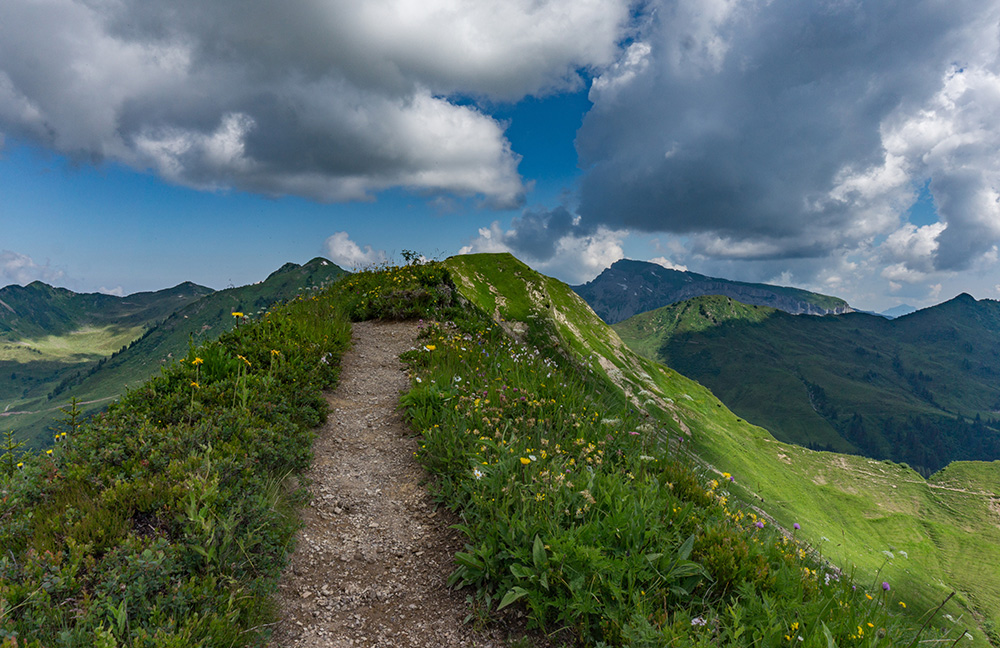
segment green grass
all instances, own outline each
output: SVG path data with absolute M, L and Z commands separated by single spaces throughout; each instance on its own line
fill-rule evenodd
M 96 414 L 129 389 L 134 389 L 175 360 L 187 354 L 191 344 L 197 345 L 217 338 L 237 325 L 233 312 L 255 317 L 263 316 L 271 306 L 304 294 L 315 294 L 345 274 L 343 270 L 326 260 L 317 258 L 303 265 L 287 264 L 259 283 L 213 292 L 190 304 L 174 295 L 171 300 L 181 307 L 143 333 L 121 341 L 117 347 L 105 339 L 103 357 L 92 356 L 89 363 L 55 365 L 50 362 L 35 361 L 16 367 L 0 362 L 0 394 L 10 399 L 3 404 L 10 410 L 29 413 L 0 417 L 0 432 L 14 428 L 20 438 L 36 449 L 47 447 L 51 441 L 50 429 L 58 415 L 58 410 L 75 397 L 82 401 L 86 414 Z M 52 348 L 76 341 L 76 337 L 67 335 L 48 345 Z M 47 368 L 48 374 L 36 372 L 34 379 L 26 382 L 24 378 L 39 364 Z M 79 339 L 89 339 L 96 344 L 101 336 L 97 332 Z M 166 307 L 156 300 L 158 314 L 162 314 Z M 9 379 L 11 373 L 20 375 L 21 379 Z
M 87 361 L 114 353 L 140 336 L 144 331 L 144 327 L 134 327 L 122 328 L 110 325 L 104 326 L 87 326 L 62 335 L 51 335 L 36 339 L 26 339 L 13 343 L 0 344 L 0 361 L 14 361 L 23 363 L 41 360 L 60 361 L 69 363 Z
M 349 344 L 350 325 L 329 293 L 323 297 L 300 298 L 191 351 L 121 399 L 105 413 L 59 436 L 59 441 L 46 452 L 27 453 L 7 445 L 0 468 L 0 634 L 2 646 L 224 646 L 257 644 L 274 613 L 270 598 L 297 526 L 296 508 L 305 495 L 290 478 L 308 467 L 313 427 L 327 415 L 321 391 L 336 382 L 340 355 Z
M 996 475 L 997 463 L 960 462 L 952 465 L 929 482 L 903 466 L 850 455 L 814 451 L 775 440 L 766 430 L 750 424 L 732 412 L 702 386 L 672 370 L 633 353 L 584 305 L 565 294 L 570 290 L 554 280 L 537 275 L 512 258 L 499 255 L 478 255 L 447 260 L 461 292 L 473 303 L 481 303 L 483 310 L 512 321 L 520 315 L 527 335 L 537 322 L 548 322 L 559 346 L 571 353 L 579 364 L 628 392 L 630 402 L 655 416 L 659 441 L 682 447 L 712 475 L 725 470 L 738 478 L 735 496 L 764 510 L 786 529 L 799 522 L 801 537 L 847 570 L 856 568 L 861 579 L 890 579 L 909 605 L 906 611 L 916 622 L 955 589 L 959 593 L 943 611 L 967 623 L 979 646 L 987 643 L 981 628 L 1000 623 L 1000 540 L 997 513 L 987 513 L 995 488 L 987 486 Z M 488 286 L 495 278 L 506 285 L 507 306 L 498 309 Z M 952 487 L 974 493 L 932 488 L 945 477 Z M 522 326 L 508 320 L 506 328 L 514 331 Z M 887 563 L 884 551 L 893 551 L 894 558 Z M 510 280 L 517 271 L 522 287 Z M 938 618 L 934 622 L 948 628 L 949 623 Z
M 666 364 L 706 385 L 736 413 L 770 430 L 782 440 L 816 448 L 858 453 L 908 463 L 928 475 L 953 460 L 990 459 L 1000 456 L 1000 421 L 994 420 L 1000 399 L 1000 304 L 989 300 L 977 302 L 966 296 L 893 321 L 861 313 L 823 317 L 793 316 L 771 309 L 746 306 L 719 296 L 699 298 L 642 314 L 614 326 L 622 337 L 637 353 Z
M 566 285 L 533 272 L 509 256 L 477 255 L 436 264 L 360 273 L 192 351 L 156 378 L 130 391 L 121 403 L 46 453 L 14 457 L 26 465 L 19 471 L 0 458 L 0 543 L 9 553 L 0 557 L 0 639 L 15 633 L 29 645 L 256 645 L 265 639 L 262 627 L 274 614 L 268 603 L 295 524 L 295 491 L 285 479 L 308 465 L 309 427 L 324 415 L 319 390 L 336 378 L 336 357 L 345 344 L 346 320 L 416 314 L 430 320 L 421 349 L 409 353 L 415 387 L 404 399 L 409 418 L 424 438 L 419 458 L 436 474 L 435 492 L 459 513 L 469 546 L 458 555 L 453 582 L 476 590 L 474 611 L 487 618 L 500 606 L 519 605 L 553 638 L 591 645 L 696 645 L 911 646 L 920 625 L 953 588 L 957 593 L 918 639 L 957 638 L 968 627 L 975 647 L 988 645 L 984 632 L 1000 619 L 1000 540 L 994 501 L 1000 498 L 1000 464 L 954 463 L 929 482 L 903 466 L 787 445 L 737 417 L 699 384 L 630 351 Z M 844 568 L 839 580 L 826 581 L 832 571 L 813 550 Z M 776 529 L 801 525 L 791 544 Z

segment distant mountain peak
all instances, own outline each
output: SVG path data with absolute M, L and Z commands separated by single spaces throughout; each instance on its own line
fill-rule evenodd
M 573 288 L 605 322 L 612 324 L 622 321 L 637 314 L 688 299 L 705 295 L 722 295 L 750 305 L 767 306 L 795 314 L 823 315 L 853 312 L 845 300 L 795 288 L 749 283 L 711 277 L 688 271 L 669 269 L 656 263 L 626 259 L 622 259 L 614 263 L 591 282 Z

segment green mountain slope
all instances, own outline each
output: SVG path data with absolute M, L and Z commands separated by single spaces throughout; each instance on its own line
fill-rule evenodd
M 788 530 L 800 523 L 798 534 L 839 565 L 868 579 L 890 581 L 907 603 L 907 612 L 917 618 L 936 607 L 953 589 L 957 594 L 943 610 L 970 628 L 977 645 L 987 645 L 986 634 L 1000 622 L 1000 462 L 957 462 L 928 480 L 904 466 L 857 456 L 815 451 L 782 442 L 730 411 L 707 388 L 667 367 L 636 354 L 562 282 L 537 274 L 509 255 L 469 255 L 446 260 L 462 296 L 489 312 L 506 328 L 526 338 L 542 335 L 554 340 L 578 361 L 582 370 L 600 374 L 625 391 L 635 405 L 651 415 L 649 432 L 655 439 L 692 456 L 710 472 L 730 472 L 735 478 L 734 495 L 756 506 Z
M 0 340 L 19 343 L 23 346 L 34 346 L 30 341 L 73 333 L 83 329 L 95 329 L 110 327 L 120 330 L 132 330 L 162 319 L 179 308 L 211 293 L 212 289 L 187 282 L 163 291 L 138 293 L 124 297 L 95 293 L 79 294 L 63 288 L 58 288 L 36 281 L 26 286 L 12 285 L 0 289 Z
M 745 303 L 773 307 L 795 314 L 820 315 L 851 312 L 851 308 L 844 300 L 796 288 L 741 282 L 707 276 L 692 272 L 671 270 L 654 263 L 624 259 L 615 263 L 592 281 L 574 288 L 603 320 L 612 325 L 640 313 L 699 296 L 717 294 L 731 297 Z
M 39 447 L 48 442 L 48 428 L 62 415 L 59 411 L 73 396 L 84 402 L 86 414 L 98 411 L 128 388 L 144 381 L 173 359 L 185 356 L 191 342 L 197 344 L 217 337 L 239 323 L 232 313 L 240 312 L 249 317 L 263 317 L 270 306 L 322 288 L 343 275 L 345 271 L 327 260 L 316 258 L 303 265 L 287 263 L 260 283 L 213 292 L 177 310 L 123 348 L 96 362 L 75 366 L 70 372 L 64 369 L 53 379 L 36 381 L 26 397 L 7 403 L 8 410 L 0 419 L 0 430 L 15 429 L 20 437 Z M 21 372 L 13 382 L 26 379 L 35 362 L 17 367 L 12 373 Z M 33 367 L 42 373 L 43 367 Z
M 991 460 L 1000 458 L 1000 424 L 993 415 L 1000 406 L 1000 303 L 961 295 L 950 301 L 894 320 L 861 313 L 822 317 L 795 317 L 776 310 L 743 305 L 723 297 L 702 297 L 646 313 L 615 325 L 622 338 L 640 354 L 658 360 L 705 384 L 738 414 L 769 429 L 782 440 L 808 446 L 862 454 L 908 463 L 928 474 L 957 459 Z

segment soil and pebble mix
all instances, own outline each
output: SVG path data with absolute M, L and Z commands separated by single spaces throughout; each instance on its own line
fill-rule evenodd
M 445 584 L 454 567 L 453 555 L 462 548 L 462 537 L 448 526 L 456 521 L 449 511 L 437 507 L 424 486 L 428 475 L 413 457 L 419 443 L 404 421 L 397 402 L 410 383 L 398 355 L 416 345 L 417 322 L 373 323 L 354 324 L 352 349 L 344 356 L 339 387 L 329 396 L 330 416 L 315 440 L 313 465 L 307 474 L 312 500 L 303 512 L 304 528 L 299 532 L 296 549 L 279 585 L 280 622 L 274 628 L 271 647 L 375 648 L 390 647 L 499 647 L 507 645 L 507 631 L 498 627 L 481 632 L 465 621 L 470 611 L 463 592 L 450 591 Z

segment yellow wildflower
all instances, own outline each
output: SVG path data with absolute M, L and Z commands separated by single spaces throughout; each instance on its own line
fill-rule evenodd
M 199 365 L 203 364 L 204 360 L 199 357 L 197 357 L 192 361 L 192 365 L 196 366 Z
M 240 312 L 233 312 L 230 314 L 234 317 L 240 318 L 244 317 L 244 313 Z
M 425 345 L 425 347 L 424 348 L 429 351 L 433 351 L 436 349 L 436 345 L 430 344 L 432 345 Z
M 530 459 L 526 457 L 522 457 L 521 456 L 520 461 L 523 465 L 527 465 L 531 463 Z

